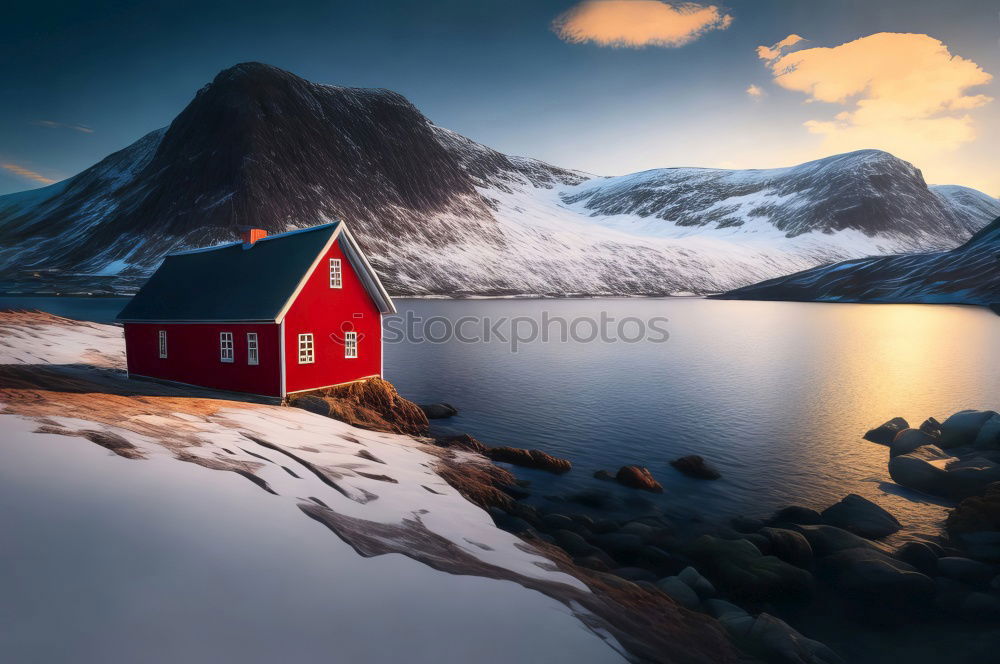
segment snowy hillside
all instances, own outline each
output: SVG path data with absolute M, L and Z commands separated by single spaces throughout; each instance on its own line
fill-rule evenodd
M 0 291 L 133 291 L 169 251 L 230 241 L 241 224 L 278 232 L 342 218 L 350 224 L 391 291 L 397 294 L 654 294 L 721 291 L 825 263 L 869 255 L 955 247 L 1000 211 L 1000 201 L 962 187 L 928 188 L 917 168 L 884 152 L 865 151 L 840 155 L 789 168 L 747 171 L 676 168 L 605 178 L 557 167 L 532 159 L 505 155 L 429 122 L 410 102 L 392 91 L 316 85 L 274 67 L 248 62 L 220 72 L 171 123 L 69 180 L 38 190 L 0 197 Z
M 827 265 L 734 290 L 719 297 L 730 299 L 789 300 L 847 302 L 904 302 L 991 305 L 1000 313 L 1000 216 L 961 247 L 948 251 L 919 254 L 875 257 Z

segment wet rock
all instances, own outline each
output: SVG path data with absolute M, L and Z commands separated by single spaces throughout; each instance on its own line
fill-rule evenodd
M 810 525 L 819 524 L 823 521 L 821 515 L 815 510 L 806 507 L 793 505 L 780 509 L 773 515 L 769 521 L 770 524 L 787 524 Z
M 753 622 L 749 629 L 738 641 L 747 651 L 760 657 L 768 663 L 781 664 L 843 664 L 844 660 L 825 644 L 806 637 L 778 618 L 766 613 L 761 613 Z
M 926 574 L 932 574 L 937 572 L 937 561 L 940 553 L 927 543 L 923 542 L 906 542 L 896 553 L 896 557 L 912 566 L 918 570 Z
M 980 450 L 1000 450 L 1000 414 L 994 413 L 981 427 L 979 432 L 976 438 L 973 442 L 973 448 Z
M 615 532 L 619 530 L 621 526 L 618 522 L 611 519 L 605 519 L 594 519 L 590 528 L 595 534 L 605 534 Z
M 703 535 L 687 546 L 685 552 L 712 581 L 715 586 L 732 595 L 755 600 L 784 599 L 790 596 L 802 596 L 812 591 L 812 578 L 810 574 L 773 556 L 765 556 L 747 540 L 726 540 L 708 535 Z
M 770 553 L 791 564 L 801 568 L 808 568 L 813 562 L 813 551 L 809 542 L 803 534 L 799 532 L 781 528 L 767 527 L 760 530 L 759 534 L 767 539 L 770 545 Z
M 896 483 L 914 489 L 937 495 L 951 495 L 951 483 L 947 476 L 946 466 L 951 462 L 958 461 L 956 457 L 951 456 L 935 445 L 925 445 L 914 450 L 891 458 L 888 465 L 889 474 Z
M 872 538 L 884 537 L 898 531 L 902 527 L 897 519 L 877 504 L 856 494 L 850 494 L 839 502 L 827 508 L 821 515 L 824 523 L 842 528 L 860 536 Z
M 867 604 L 905 608 L 914 608 L 931 599 L 935 592 L 935 584 L 930 578 L 906 563 L 891 557 L 879 551 L 865 548 L 850 548 L 827 555 L 821 562 L 823 574 L 831 575 L 835 586 L 849 597 Z
M 634 554 L 632 558 L 635 564 L 656 572 L 658 576 L 671 575 L 677 574 L 681 570 L 688 564 L 686 560 L 676 555 L 670 553 L 656 546 L 650 545 L 644 545 L 639 551 Z
M 563 514 L 553 513 L 541 515 L 542 526 L 550 530 L 573 530 L 577 527 L 573 520 Z
M 899 432 L 890 444 L 890 457 L 894 457 L 903 454 L 909 453 L 924 445 L 933 445 L 937 443 L 937 438 L 919 429 L 909 428 Z
M 485 454 L 488 448 L 487 446 L 468 434 L 458 434 L 460 435 L 445 436 L 434 438 L 434 444 L 440 447 L 464 449 L 464 450 L 481 454 Z
M 984 563 L 967 558 L 952 556 L 948 556 L 937 559 L 937 569 L 943 575 L 949 578 L 976 586 L 986 586 L 993 577 L 995 573 L 992 567 Z
M 654 583 L 657 581 L 657 576 L 648 570 L 636 567 L 621 567 L 611 570 L 615 574 L 632 582 L 644 581 Z
M 686 584 L 701 598 L 706 599 L 712 597 L 716 594 L 716 590 L 712 583 L 698 572 L 694 567 L 688 566 L 679 572 L 677 577 Z
M 638 466 L 625 466 L 620 468 L 615 477 L 618 482 L 627 487 L 658 493 L 663 493 L 663 488 L 661 484 L 655 480 L 650 472 L 647 468 Z
M 748 533 L 742 534 L 742 538 L 750 542 L 763 554 L 767 555 L 772 553 L 771 548 L 771 541 L 764 535 L 760 533 Z
M 870 430 L 864 434 L 863 438 L 872 442 L 885 445 L 891 444 L 896 434 L 905 429 L 910 428 L 908 423 L 903 417 L 897 417 L 890 420 L 878 427 Z
M 578 534 L 568 530 L 556 530 L 551 533 L 556 541 L 557 545 L 566 551 L 572 556 L 577 557 L 584 557 L 592 555 L 599 550 Z
M 595 472 L 593 476 L 594 478 L 606 481 L 615 481 L 615 475 L 609 471 L 601 469 Z
M 655 533 L 655 529 L 649 525 L 636 521 L 632 521 L 622 526 L 620 532 L 639 536 L 645 542 L 649 542 Z
M 671 461 L 669 464 L 682 473 L 688 476 L 700 479 L 714 480 L 721 478 L 721 473 L 705 461 L 704 458 L 698 455 L 688 455 Z
M 746 636 L 753 625 L 754 619 L 743 609 L 727 601 L 718 599 L 709 599 L 704 602 L 705 609 L 719 621 L 733 639 L 738 641 Z
M 458 414 L 457 409 L 448 403 L 436 403 L 432 404 L 420 404 L 419 407 L 424 413 L 428 419 L 440 419 L 449 418 Z
M 489 512 L 496 526 L 501 529 L 514 534 L 531 531 L 532 529 L 531 525 L 523 519 L 511 515 L 498 508 L 490 507 Z
M 737 532 L 744 533 L 755 533 L 766 525 L 763 520 L 740 515 L 732 518 L 729 522 Z
M 570 461 L 552 456 L 539 450 L 531 450 L 509 447 L 494 447 L 487 450 L 484 455 L 495 461 L 526 467 L 544 470 L 557 474 L 561 474 L 570 470 L 572 466 Z
M 700 604 L 700 600 L 698 594 L 689 586 L 677 576 L 672 576 L 661 579 L 656 583 L 657 587 L 679 604 L 689 609 L 696 609 Z
M 941 425 L 941 436 L 939 447 L 946 449 L 958 446 L 972 445 L 976 440 L 981 428 L 991 419 L 997 415 L 996 411 L 986 410 L 963 410 L 947 418 Z
M 879 550 L 879 547 L 872 542 L 840 528 L 829 525 L 820 524 L 798 526 L 794 528 L 807 539 L 815 555 L 823 556 L 844 550 L 856 548 Z
M 634 556 L 639 553 L 643 545 L 642 539 L 636 535 L 624 533 L 609 533 L 595 535 L 591 543 L 610 554 L 614 558 Z
M 941 435 L 941 424 L 935 417 L 929 417 L 920 425 L 919 429 L 923 432 L 937 439 L 939 439 Z

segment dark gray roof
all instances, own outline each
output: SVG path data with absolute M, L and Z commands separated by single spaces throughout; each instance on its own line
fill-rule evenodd
M 275 320 L 296 290 L 300 282 L 338 227 L 340 222 L 328 224 L 267 237 L 246 248 L 239 242 L 221 246 L 168 255 L 158 269 L 119 314 L 118 319 L 125 321 L 226 321 Z

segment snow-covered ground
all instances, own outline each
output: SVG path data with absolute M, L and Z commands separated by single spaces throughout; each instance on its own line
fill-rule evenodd
M 581 606 L 529 588 L 543 586 L 579 596 L 590 591 L 517 538 L 494 527 L 487 513 L 466 500 L 434 471 L 439 459 L 416 438 L 363 430 L 298 409 L 213 399 L 172 397 L 136 388 L 123 377 L 120 329 L 96 324 L 42 323 L 31 327 L 0 323 L 0 371 L 63 372 L 68 380 L 92 376 L 112 386 L 111 394 L 35 389 L 9 380 L 0 386 L 0 532 L 5 533 L 0 551 L 0 660 L 50 662 L 531 662 L 622 662 L 619 646 Z

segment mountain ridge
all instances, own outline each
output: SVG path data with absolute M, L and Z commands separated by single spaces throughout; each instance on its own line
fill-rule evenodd
M 874 253 L 950 248 L 976 231 L 977 220 L 1000 201 L 958 186 L 935 193 L 914 167 L 884 152 L 864 158 L 837 155 L 798 166 L 771 170 L 659 169 L 609 179 L 499 152 L 432 123 L 403 96 L 391 91 L 316 84 L 267 64 L 243 63 L 222 71 L 199 91 L 168 127 L 152 132 L 73 177 L 42 189 L 0 196 L 0 288 L 7 290 L 77 290 L 107 292 L 133 291 L 168 252 L 232 240 L 238 226 L 251 225 L 277 232 L 345 218 L 389 287 L 397 294 L 658 294 L 720 291 L 830 261 Z M 867 160 L 881 164 L 881 170 L 856 165 Z

